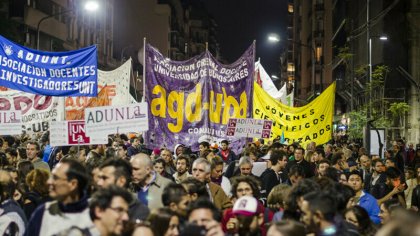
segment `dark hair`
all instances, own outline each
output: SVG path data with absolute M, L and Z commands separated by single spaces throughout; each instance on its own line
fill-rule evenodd
M 126 188 L 131 181 L 132 171 L 132 167 L 129 162 L 123 159 L 117 158 L 113 158 L 107 160 L 100 165 L 99 169 L 103 169 L 103 168 L 111 166 L 115 168 L 114 175 L 116 180 L 121 177 L 123 177 L 127 180 L 124 186 Z
M 6 147 L 5 153 L 11 155 L 11 156 L 15 156 L 16 158 L 17 154 L 17 150 L 15 148 L 9 147 L 7 149 Z
M 399 199 L 390 198 L 392 199 L 389 199 L 382 203 L 385 209 L 389 211 L 390 212 L 391 212 L 396 209 L 402 209 L 402 207 L 399 201 L 397 200 Z
M 198 200 L 192 203 L 188 209 L 187 214 L 188 218 L 194 210 L 201 209 L 207 209 L 211 211 L 213 219 L 219 222 L 221 221 L 221 213 L 217 207 L 210 201 L 207 199 L 198 199 Z
M 287 153 L 283 151 L 277 150 L 273 150 L 270 155 L 270 161 L 272 165 L 275 165 L 279 162 L 277 161 L 282 161 L 283 157 L 287 157 Z
M 331 165 L 330 161 L 326 159 L 321 159 L 323 160 L 320 160 L 317 167 L 319 167 L 319 165 L 325 163 L 329 165 Z
M 357 220 L 358 224 L 358 232 L 362 235 L 374 235 L 376 231 L 376 229 L 368 214 L 368 213 L 363 207 L 356 205 L 346 209 L 344 212 L 344 216 L 349 212 L 353 212 Z
M 305 150 L 301 147 L 297 147 L 294 149 L 294 153 L 296 150 L 301 150 L 303 155 L 305 154 Z
M 387 178 L 393 179 L 398 178 L 401 176 L 401 173 L 397 168 L 393 167 L 388 167 L 386 171 L 385 172 L 385 176 L 386 174 Z
M 394 163 L 395 165 L 397 162 L 397 161 L 395 157 L 392 157 L 385 159 L 388 160 Z
M 324 149 L 320 148 L 318 148 L 314 151 L 319 155 L 323 155 L 321 156 L 325 158 L 325 153 Z
M 147 220 L 150 224 L 154 235 L 165 235 L 169 227 L 170 221 L 173 216 L 176 216 L 176 214 L 166 207 L 162 208 L 161 208 L 153 210 L 148 217 Z
M 190 169 L 190 159 L 187 155 L 183 154 L 181 154 L 177 156 L 175 163 L 177 163 L 178 160 L 185 160 L 186 162 L 187 169 Z
M 31 171 L 34 169 L 34 166 L 32 162 L 28 160 L 24 160 L 19 162 L 18 161 L 17 167 L 19 179 L 21 183 L 25 183 L 25 178 L 29 173 Z
M 219 143 L 223 144 L 223 143 L 227 145 L 229 145 L 229 144 L 228 140 L 223 140 Z
M 156 164 L 161 163 L 164 168 L 165 168 L 166 164 L 165 160 L 164 160 L 160 157 L 156 159 L 153 161 L 153 166 Z
M 329 166 L 325 171 L 325 175 L 323 176 L 327 177 L 332 180 L 337 182 L 340 176 L 339 175 L 337 171 L 338 170 L 333 167 Z
M 89 177 L 88 177 L 86 169 L 82 164 L 75 160 L 71 159 L 64 159 L 59 163 L 66 164 L 69 166 L 66 173 L 68 182 L 69 181 L 73 179 L 76 179 L 78 183 L 78 190 L 79 196 L 83 196 L 89 182 Z
M 331 181 L 329 185 L 322 189 L 323 193 L 332 197 L 334 200 L 335 205 L 337 212 L 341 213 L 345 210 L 350 199 L 355 196 L 355 192 L 350 186 L 335 182 Z
M 182 184 L 173 183 L 169 183 L 163 190 L 162 197 L 161 195 L 162 202 L 164 206 L 168 206 L 172 203 L 178 204 L 179 203 L 180 203 L 183 197 L 188 195 L 187 191 L 186 190 Z
M 26 145 L 31 144 L 29 145 L 34 145 L 35 146 L 37 151 L 40 151 L 40 146 L 38 142 L 32 141 L 28 141 Z
M 344 153 L 342 152 L 338 152 L 334 154 L 331 160 L 331 164 L 334 165 L 339 164 L 337 163 L 341 160 L 343 160 L 344 156 L 343 157 Z
M 239 183 L 244 182 L 249 184 L 250 185 L 253 192 L 253 196 L 257 199 L 258 199 L 260 195 L 259 184 L 257 180 L 254 177 L 250 176 L 237 176 L 233 178 L 232 179 L 232 186 L 231 190 L 232 196 L 237 197 L 237 190 Z
M 273 222 L 270 227 L 274 227 L 276 231 L 281 233 L 283 235 L 304 236 L 306 235 L 306 233 L 305 226 L 301 223 L 293 220 L 285 220 L 287 221 Z
M 184 180 L 180 183 L 182 184 L 186 187 L 188 194 L 192 195 L 193 194 L 197 194 L 198 198 L 209 198 L 209 195 L 207 191 L 206 185 L 205 183 L 200 181 L 193 177 L 189 177 Z
M 327 194 L 318 192 L 319 191 L 315 191 L 304 195 L 304 199 L 308 202 L 309 208 L 312 213 L 314 213 L 318 211 L 322 213 L 325 220 L 329 222 L 333 222 L 336 212 L 336 208 L 335 206 L 333 197 Z
M 9 147 L 10 147 L 14 144 L 16 139 L 12 136 L 10 135 L 5 135 L 7 136 L 3 136 L 2 139 L 5 141 L 3 142 L 7 142 Z
M 12 199 L 15 192 L 16 186 L 13 181 L 10 175 L 7 171 L 1 170 L 0 171 L 0 175 L 8 175 L 9 178 L 2 178 L 0 182 L 0 200 L 2 203 L 6 200 L 8 199 Z
M 300 181 L 294 186 L 293 186 L 289 193 L 289 194 L 286 199 L 286 208 L 288 211 L 288 213 L 292 214 L 293 217 L 297 217 L 295 215 L 298 209 L 297 200 L 301 197 L 310 192 L 315 191 L 320 189 L 320 187 L 318 183 L 317 183 L 312 179 L 304 179 Z M 295 219 L 298 220 L 299 218 Z
M 295 175 L 305 177 L 305 171 L 303 167 L 299 165 L 295 165 L 291 167 L 289 171 L 288 176 L 297 176 Z
M 102 188 L 98 190 L 93 194 L 89 203 L 89 208 L 90 216 L 92 220 L 97 219 L 95 212 L 95 208 L 97 207 L 103 210 L 104 210 L 110 207 L 113 199 L 115 197 L 120 197 L 124 199 L 128 206 L 132 201 L 132 195 L 129 191 L 124 188 L 119 187 L 114 185 L 112 185 L 106 188 Z
M 210 146 L 209 142 L 205 141 L 201 142 L 198 144 L 201 145 L 206 148 L 208 148 L 206 149 L 210 148 Z
M 216 155 L 211 161 L 211 169 L 213 170 L 216 166 L 223 165 L 224 163 L 223 159 L 219 156 Z
M 279 149 L 284 147 L 284 145 L 279 142 L 273 142 L 269 149 L 271 150 L 275 149 Z
M 375 164 L 379 162 L 383 164 L 383 161 L 380 159 L 376 159 L 372 161 L 372 166 L 374 167 L 377 165 Z
M 2 169 L 10 164 L 9 163 L 9 162 L 5 153 L 1 151 L 0 152 L 0 168 Z
M 17 149 L 17 153 L 18 153 L 21 160 L 25 160 L 27 159 L 26 150 L 24 147 L 18 147 Z

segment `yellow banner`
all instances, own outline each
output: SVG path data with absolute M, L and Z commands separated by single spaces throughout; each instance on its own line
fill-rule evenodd
M 316 142 L 316 145 L 323 144 L 329 141 L 332 136 L 332 126 L 334 110 L 335 92 L 336 85 L 334 81 L 323 93 L 310 103 L 302 107 L 290 107 L 285 105 L 274 99 L 259 86 L 254 84 L 253 118 L 260 119 L 268 119 L 273 121 L 273 126 L 271 135 L 271 139 L 280 138 L 284 132 L 285 141 L 289 144 L 296 142 L 300 143 L 304 148 L 309 143 L 313 141 Z

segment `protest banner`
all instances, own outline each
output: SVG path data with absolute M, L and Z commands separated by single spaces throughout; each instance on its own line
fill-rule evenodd
M 94 98 L 90 97 L 65 97 L 66 120 L 84 120 L 84 109 L 87 107 L 101 106 L 105 106 L 124 105 L 130 103 L 129 85 L 130 81 L 130 77 L 132 62 L 131 58 L 122 65 L 116 69 L 111 71 L 106 71 L 98 70 L 98 96 Z
M 79 145 L 100 144 L 104 144 L 108 143 L 108 135 L 96 136 L 90 137 L 86 135 L 85 128 L 85 124 L 84 120 L 76 120 L 74 121 L 54 121 L 50 122 L 50 142 L 51 146 L 70 146 Z
M 207 51 L 186 61 L 172 61 L 165 57 L 150 45 L 146 45 L 146 100 L 149 105 L 149 130 L 145 138 L 145 143 L 148 148 L 159 147 L 163 146 L 172 150 L 176 144 L 181 143 L 191 147 L 193 151 L 198 150 L 198 142 L 205 141 L 212 143 L 221 139 L 227 139 L 225 128 L 229 118 L 250 118 L 252 114 L 252 103 L 254 60 L 254 45 L 248 48 L 242 56 L 235 63 L 228 65 L 221 64 Z M 245 140 L 236 138 L 231 140 L 232 150 L 236 152 L 245 145 Z
M 263 90 L 276 100 L 279 101 L 288 106 L 293 106 L 294 101 L 292 100 L 294 99 L 293 95 L 293 91 L 289 94 L 287 94 L 287 89 L 286 82 L 279 91 L 273 83 L 273 81 L 266 71 L 259 60 L 255 64 L 255 73 L 256 79 L 255 79 L 258 85 L 263 88 Z
M 50 96 L 97 96 L 97 52 L 96 45 L 78 50 L 65 52 L 47 52 L 39 51 L 21 46 L 0 36 L 0 86 L 35 94 Z
M 62 120 L 62 113 L 63 109 L 62 104 L 59 97 L 55 97 L 39 95 L 13 90 L 9 89 L 0 93 L 0 111 L 21 111 L 21 120 L 23 127 L 23 131 L 28 133 L 39 132 L 47 131 L 49 127 L 49 121 L 58 120 Z
M 19 135 L 22 133 L 21 112 L 16 110 L 2 111 L 0 109 L 0 135 Z
M 226 134 L 227 136 L 236 137 L 259 138 L 270 138 L 272 124 L 272 120 L 267 120 L 247 118 L 230 118 L 227 125 Z
M 254 118 L 261 119 L 268 119 L 273 121 L 273 125 L 270 139 L 280 138 L 284 131 L 284 138 L 286 142 L 290 144 L 294 142 L 300 143 L 303 146 L 313 141 L 317 144 L 323 144 L 329 141 L 332 136 L 332 126 L 334 110 L 335 92 L 335 81 L 323 93 L 310 103 L 302 107 L 289 107 L 276 100 L 269 95 L 259 86 L 255 86 L 254 95 Z
M 86 132 L 89 136 L 114 134 L 121 133 L 136 132 L 147 131 L 149 126 L 148 121 L 148 110 L 147 103 L 137 103 L 135 104 L 130 104 L 122 106 L 107 106 L 87 108 L 85 110 L 85 116 Z

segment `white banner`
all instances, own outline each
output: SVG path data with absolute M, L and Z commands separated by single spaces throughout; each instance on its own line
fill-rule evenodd
M 286 82 L 279 91 L 277 89 L 272 80 L 261 64 L 259 60 L 255 64 L 255 70 L 257 77 L 256 81 L 270 96 L 284 104 L 288 106 L 293 107 L 294 102 L 293 91 L 289 94 L 287 96 L 287 89 Z
M 130 82 L 131 64 L 132 61 L 131 58 L 122 65 L 116 69 L 111 71 L 106 71 L 98 70 L 98 92 L 102 90 L 106 85 L 106 102 L 103 101 L 98 103 L 110 106 L 119 105 L 124 105 L 130 102 L 129 86 Z M 91 101 L 99 98 L 85 97 L 66 97 L 65 103 L 66 109 L 66 120 L 74 120 L 83 119 L 84 111 L 85 107 L 92 107 Z
M 49 121 L 53 121 L 62 120 L 62 112 L 64 108 L 61 106 L 62 104 L 59 97 L 55 97 L 31 94 L 20 91 L 12 90 L 0 91 L 0 111 L 21 111 L 21 121 L 23 125 L 23 130 L 28 133 L 39 132 L 47 131 L 49 127 Z
M 269 138 L 271 133 L 272 122 L 271 120 L 267 120 L 247 118 L 230 118 L 227 125 L 226 131 L 226 135 L 232 137 L 239 137 L 260 138 Z
M 87 137 L 85 130 L 85 123 L 82 119 L 82 121 L 58 121 L 50 123 L 50 145 L 54 147 L 55 146 L 70 146 L 79 145 L 100 144 L 104 144 L 108 143 L 108 138 L 106 135 L 95 137 Z
M 135 103 L 137 104 L 132 104 L 120 106 L 108 106 L 88 108 L 85 109 L 85 115 L 86 133 L 91 137 L 95 137 L 95 135 L 104 135 L 120 133 L 137 132 L 148 131 L 148 110 L 147 103 Z
M 12 111 L 0 111 L 0 135 L 19 135 L 22 133 L 21 112 L 19 111 L 14 111 L 10 110 Z

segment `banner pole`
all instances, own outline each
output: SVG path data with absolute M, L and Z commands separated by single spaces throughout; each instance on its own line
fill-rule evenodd
M 146 37 L 144 37 L 143 40 L 143 94 L 142 101 L 145 102 L 145 94 L 146 90 L 145 92 L 146 76 Z
M 205 50 L 208 51 L 208 42 L 206 42 L 205 45 Z

